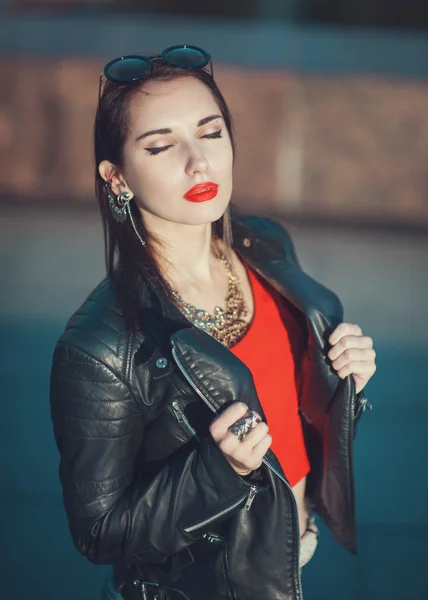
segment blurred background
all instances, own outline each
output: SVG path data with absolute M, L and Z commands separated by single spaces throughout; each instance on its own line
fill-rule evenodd
M 104 275 L 102 235 L 93 192 L 92 128 L 97 99 L 99 74 L 108 59 L 128 53 L 153 54 L 170 45 L 184 42 L 201 46 L 212 53 L 216 76 L 235 117 L 238 145 L 234 201 L 243 208 L 277 218 L 289 228 L 305 270 L 338 293 L 345 306 L 345 320 L 357 323 L 375 340 L 379 368 L 366 393 L 375 408 L 361 419 L 355 451 L 359 556 L 355 558 L 337 545 L 323 526 L 319 551 L 303 572 L 304 600 L 422 600 L 428 598 L 428 539 L 426 442 L 427 438 L 428 282 L 428 8 L 426 0 L 211 0 L 197 3 L 190 0 L 0 0 L 0 368 L 2 405 L 0 518 L 2 535 L 1 600 L 97 600 L 106 568 L 92 565 L 75 551 L 68 532 L 57 473 L 58 459 L 50 422 L 48 392 L 52 350 L 69 317 Z

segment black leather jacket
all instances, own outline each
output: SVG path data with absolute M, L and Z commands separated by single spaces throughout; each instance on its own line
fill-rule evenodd
M 130 334 L 117 307 L 111 285 L 107 279 L 97 287 L 70 320 L 55 349 L 51 380 L 51 411 L 56 441 L 61 455 L 60 476 L 70 530 L 77 549 L 93 563 L 113 564 L 117 588 L 127 598 L 187 598 L 191 600 L 285 600 L 302 598 L 298 559 L 299 541 L 297 511 L 293 493 L 274 454 L 269 450 L 261 469 L 246 478 L 235 473 L 208 432 L 210 421 L 229 403 L 240 399 L 263 415 L 249 369 L 225 347 L 189 323 L 166 297 L 148 288 L 141 290 L 141 334 Z M 307 483 L 307 498 L 341 544 L 355 553 L 355 527 L 352 446 L 355 424 L 363 410 L 350 376 L 341 381 L 326 358 L 328 334 L 342 321 L 342 306 L 335 295 L 301 271 L 288 233 L 276 222 L 258 217 L 242 217 L 233 224 L 235 250 L 293 305 L 301 316 L 302 331 L 307 339 L 299 401 L 311 471 Z M 277 368 L 281 370 L 281 356 L 277 357 Z

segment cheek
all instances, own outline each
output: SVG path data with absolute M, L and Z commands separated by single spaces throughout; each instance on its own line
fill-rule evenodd
M 233 155 L 232 148 L 229 142 L 228 143 L 220 144 L 216 147 L 209 147 L 206 152 L 206 155 L 208 159 L 210 166 L 214 172 L 216 171 L 221 172 L 225 175 L 229 175 L 232 173 L 233 165 Z
M 158 157 L 142 156 L 137 155 L 132 157 L 127 163 L 125 171 L 125 176 L 128 184 L 136 196 L 143 199 L 148 198 L 157 193 L 167 186 L 168 179 L 165 175 L 165 164 L 162 165 L 162 160 L 157 160 Z

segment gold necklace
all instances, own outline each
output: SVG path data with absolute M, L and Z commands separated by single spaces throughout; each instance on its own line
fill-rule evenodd
M 173 291 L 173 295 L 180 309 L 187 319 L 195 325 L 209 334 L 222 344 L 229 348 L 239 341 L 244 335 L 249 327 L 249 323 L 245 319 L 248 313 L 248 309 L 245 302 L 238 277 L 234 274 L 232 266 L 223 253 L 222 254 L 213 242 L 213 248 L 216 256 L 222 264 L 226 272 L 228 279 L 228 289 L 225 301 L 226 309 L 216 306 L 212 314 L 189 303 L 185 302 L 178 292 Z

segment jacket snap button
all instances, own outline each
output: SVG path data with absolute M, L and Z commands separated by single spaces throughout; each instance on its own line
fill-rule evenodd
M 251 240 L 248 238 L 244 238 L 243 241 L 243 245 L 248 248 L 249 247 L 251 246 Z
M 167 362 L 168 362 L 166 358 L 158 358 L 156 362 L 156 366 L 159 368 L 164 368 L 167 366 Z

